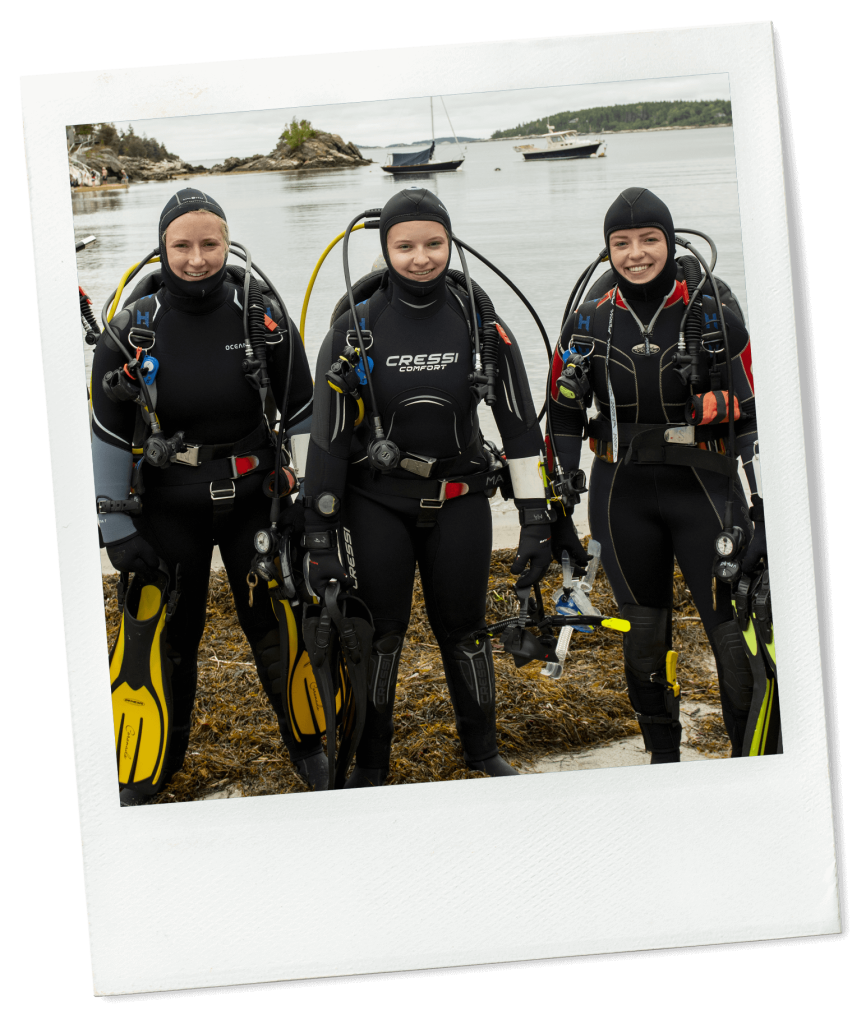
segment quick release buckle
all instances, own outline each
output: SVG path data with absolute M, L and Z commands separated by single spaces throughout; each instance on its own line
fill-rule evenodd
M 425 478 L 429 478 L 438 460 L 433 458 L 428 458 L 421 456 L 407 456 L 401 459 L 399 464 L 401 468 L 414 474 Z
M 686 445 L 695 445 L 695 430 L 694 426 L 677 426 L 666 429 L 664 433 L 664 442 Z
M 171 461 L 175 463 L 180 463 L 188 465 L 192 467 L 197 467 L 199 463 L 199 453 L 200 445 L 187 445 L 186 450 L 178 453 L 171 457 Z

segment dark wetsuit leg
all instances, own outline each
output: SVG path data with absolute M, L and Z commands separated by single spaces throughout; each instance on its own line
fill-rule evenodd
M 465 682 L 458 645 L 484 623 L 492 532 L 489 505 L 483 494 L 468 495 L 445 503 L 433 528 L 416 526 L 416 516 L 399 513 L 350 490 L 345 521 L 351 532 L 361 597 L 366 601 L 374 618 L 376 641 L 390 634 L 402 636 L 408 626 L 416 562 L 420 569 L 429 622 L 440 646 L 459 733 L 467 760 L 480 760 L 496 755 L 495 714 L 491 679 L 490 697 L 480 706 Z M 366 768 L 387 768 L 393 731 L 392 713 L 394 694 L 392 686 L 388 707 L 378 711 L 368 703 L 366 723 L 357 756 L 358 764 Z
M 180 594 L 176 612 L 165 629 L 172 659 L 173 730 L 169 748 L 169 771 L 179 770 L 188 744 L 197 683 L 198 648 L 205 626 L 206 606 L 214 544 L 218 542 L 242 628 L 254 652 L 264 688 L 278 718 L 281 734 L 295 760 L 319 747 L 318 740 L 307 741 L 302 751 L 286 723 L 281 699 L 277 699 L 268 683 L 257 645 L 278 626 L 264 585 L 255 587 L 253 607 L 249 607 L 246 578 L 253 552 L 252 537 L 256 530 L 268 524 L 269 504 L 261 489 L 261 476 L 257 474 L 237 481 L 235 502 L 231 512 L 215 518 L 208 486 L 148 487 L 144 513 L 137 522 L 137 528 L 153 545 L 174 572 L 179 564 Z
M 673 559 L 675 555 L 714 650 L 721 679 L 724 669 L 712 637 L 717 627 L 733 618 L 729 588 L 720 583 L 713 609 L 712 570 L 715 539 L 721 528 L 728 488 L 726 476 L 681 467 L 660 465 L 609 464 L 596 458 L 590 482 L 590 523 L 592 535 L 602 543 L 602 561 L 620 607 L 630 604 L 671 610 Z M 737 739 L 745 723 L 745 713 L 734 708 L 723 685 L 720 689 L 723 717 L 737 755 Z M 750 534 L 751 530 L 744 494 L 738 481 L 735 490 L 734 522 Z M 640 710 L 647 714 L 662 714 L 662 693 L 654 695 L 647 686 Z M 665 642 L 671 645 L 670 625 Z M 634 684 L 626 670 L 631 692 Z

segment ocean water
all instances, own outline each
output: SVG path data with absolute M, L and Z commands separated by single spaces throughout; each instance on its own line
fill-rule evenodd
M 126 269 L 138 263 L 157 243 L 157 223 L 162 206 L 176 189 L 194 184 L 215 197 L 226 211 L 232 237 L 242 242 L 276 285 L 298 325 L 309 278 L 322 251 L 363 210 L 382 206 L 395 191 L 410 184 L 430 188 L 442 198 L 450 213 L 455 234 L 501 268 L 532 302 L 552 340 L 557 336 L 567 299 L 579 274 L 604 245 L 602 225 L 605 212 L 620 191 L 633 185 L 651 188 L 670 206 L 677 228 L 696 228 L 713 237 L 719 251 L 717 273 L 733 288 L 747 314 L 733 135 L 730 127 L 609 135 L 606 158 L 526 163 L 509 141 L 437 146 L 436 157 L 445 160 L 465 152 L 465 162 L 458 172 L 392 177 L 379 166 L 389 160 L 385 149 L 364 150 L 374 165 L 349 170 L 196 176 L 171 182 L 132 184 L 128 190 L 72 195 L 75 238 L 96 235 L 97 242 L 77 255 L 80 282 L 100 310 Z M 470 272 L 491 296 L 501 318 L 516 332 L 536 402 L 540 405 L 545 389 L 548 362 L 542 339 L 528 311 L 502 281 L 470 255 Z M 311 368 L 329 324 L 331 312 L 345 291 L 341 246 L 333 248 L 318 276 L 306 316 L 305 345 Z M 350 240 L 350 264 L 353 280 L 369 271 L 380 250 L 377 231 L 356 231 Z M 516 536 L 516 518 L 511 506 L 498 496 L 491 503 L 503 530 L 503 546 Z M 485 436 L 499 440 L 491 412 L 483 405 L 479 412 Z M 587 531 L 585 502 L 576 513 L 577 529 Z M 84 371 L 89 380 L 92 351 L 82 343 Z M 589 473 L 592 455 L 585 445 L 581 465 Z M 461 267 L 455 252 L 451 265 Z

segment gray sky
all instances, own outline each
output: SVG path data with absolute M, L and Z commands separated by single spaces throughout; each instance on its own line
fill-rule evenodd
M 190 162 L 270 153 L 285 124 L 295 117 L 309 119 L 314 127 L 338 134 L 346 140 L 367 145 L 388 145 L 402 141 L 408 143 L 429 137 L 429 98 L 425 96 L 406 99 L 152 119 L 131 121 L 135 131 L 163 142 L 169 151 Z M 445 96 L 454 131 L 461 136 L 488 138 L 496 129 L 504 129 L 561 111 L 632 102 L 686 99 L 729 99 L 730 92 L 727 74 L 709 75 Z M 436 136 L 451 134 L 440 100 L 434 99 Z M 125 129 L 128 122 L 116 121 L 117 127 Z

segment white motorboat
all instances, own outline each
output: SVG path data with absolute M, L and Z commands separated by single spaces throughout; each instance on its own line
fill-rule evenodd
M 549 133 L 541 137 L 547 140 L 547 149 L 542 149 L 531 143 L 513 147 L 515 151 L 521 154 L 525 160 L 540 160 L 596 158 L 605 156 L 606 143 L 603 138 L 583 135 L 575 130 L 554 131 L 552 126 L 548 124 Z

